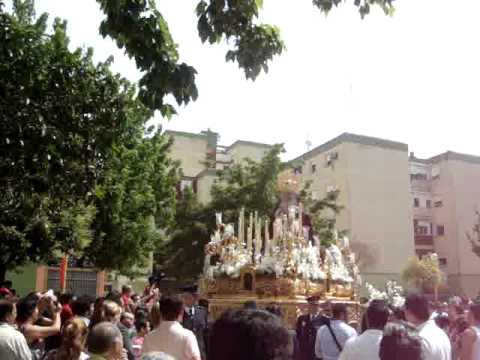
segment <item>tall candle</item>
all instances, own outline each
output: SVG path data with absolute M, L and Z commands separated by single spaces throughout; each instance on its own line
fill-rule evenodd
M 253 227 L 253 215 L 251 212 L 249 215 L 249 223 L 247 231 L 247 250 L 248 254 L 251 254 L 252 249 L 252 245 Z
M 265 243 L 265 250 L 264 252 L 265 256 L 270 256 L 270 241 L 269 226 L 269 222 L 268 218 L 266 219 L 265 220 L 265 233 L 264 237 Z

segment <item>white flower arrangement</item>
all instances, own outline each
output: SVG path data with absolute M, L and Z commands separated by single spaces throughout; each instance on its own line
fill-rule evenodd
M 394 281 L 388 281 L 385 286 L 385 291 L 381 291 L 374 287 L 372 284 L 368 283 L 365 284 L 368 294 L 369 301 L 374 300 L 384 300 L 390 305 L 396 307 L 401 307 L 405 304 L 405 299 L 403 295 L 404 291 L 403 287 L 399 285 Z

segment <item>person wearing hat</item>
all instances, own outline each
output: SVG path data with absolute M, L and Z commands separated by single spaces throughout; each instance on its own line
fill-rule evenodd
M 196 336 L 202 360 L 206 360 L 206 342 L 208 327 L 208 313 L 202 306 L 197 305 L 198 293 L 198 286 L 195 285 L 182 288 L 183 293 L 182 298 L 185 304 L 185 308 L 182 325 L 185 328 L 192 331 Z
M 307 299 L 308 305 L 308 313 L 299 317 L 297 321 L 296 331 L 299 348 L 299 360 L 313 360 L 317 359 L 315 355 L 315 342 L 318 329 L 329 322 L 329 318 L 321 314 L 320 303 L 320 297 L 316 296 L 312 296 Z

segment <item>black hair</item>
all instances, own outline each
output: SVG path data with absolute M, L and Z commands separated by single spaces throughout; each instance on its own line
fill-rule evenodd
M 13 314 L 14 306 L 15 305 L 11 302 L 7 300 L 0 300 L 0 322 L 5 322 L 7 317 L 8 316 Z
M 87 344 L 89 352 L 94 354 L 101 355 L 107 353 L 115 344 L 115 342 L 122 338 L 122 336 L 117 326 L 112 323 L 108 322 L 101 322 L 93 327 L 88 337 Z
M 345 304 L 341 303 L 336 303 L 332 304 L 332 314 L 333 318 L 338 319 L 341 315 L 345 314 L 346 316 L 347 312 L 347 307 Z
M 60 304 L 64 305 L 69 303 L 74 299 L 74 295 L 71 293 L 64 293 L 59 295 L 58 299 L 60 303 Z
M 423 360 L 424 358 L 422 343 L 421 339 L 415 331 L 413 327 L 404 322 L 398 322 L 396 323 L 388 323 L 385 327 L 384 334 L 380 344 L 379 356 L 381 360 L 402 360 L 406 359 L 411 360 Z
M 254 310 L 257 309 L 257 303 L 255 301 L 251 300 L 247 301 L 245 301 L 243 305 L 243 308 L 246 309 Z
M 267 311 L 281 318 L 283 314 L 282 313 L 281 307 L 276 303 L 271 303 L 264 309 Z
M 417 293 L 411 293 L 406 296 L 405 302 L 405 309 L 412 313 L 417 319 L 424 322 L 428 320 L 430 316 L 429 305 L 427 298 L 423 294 Z
M 8 280 L 6 280 L 2 282 L 2 286 L 8 289 L 10 289 L 13 285 L 12 281 Z
M 368 328 L 383 330 L 388 321 L 390 314 L 386 301 L 382 300 L 372 300 L 368 307 L 366 312 L 367 316 L 367 320 Z
M 279 317 L 265 311 L 257 310 L 239 309 L 241 310 L 229 310 L 221 315 L 219 319 L 213 325 L 210 339 L 211 347 L 208 358 L 210 360 L 281 360 L 285 360 L 289 358 L 289 351 L 290 337 L 288 331 L 283 326 Z
M 149 322 L 148 323 L 148 318 L 144 317 L 140 317 L 135 320 L 135 327 L 138 334 L 142 329 L 143 329 L 147 327 Z
M 435 317 L 435 322 L 437 326 L 444 330 L 446 330 L 449 328 L 450 324 L 450 323 L 449 319 L 447 315 L 437 315 L 439 316 Z
M 26 321 L 34 314 L 35 310 L 37 307 L 39 299 L 38 296 L 29 296 L 28 294 L 28 296 L 20 300 L 17 304 L 17 321 L 21 322 L 25 322 Z
M 121 298 L 121 293 L 116 290 L 112 290 L 105 298 L 105 300 L 109 300 L 114 302 L 121 306 L 123 306 L 123 304 Z
M 179 316 L 182 312 L 184 308 L 184 304 L 182 300 L 179 296 L 173 295 L 168 295 L 162 297 L 160 301 L 160 311 L 163 320 L 168 321 L 176 321 Z
M 88 315 L 91 309 L 91 305 L 92 305 L 94 301 L 93 298 L 88 295 L 84 295 L 74 300 L 71 306 L 73 314 L 77 316 L 82 316 L 84 317 Z

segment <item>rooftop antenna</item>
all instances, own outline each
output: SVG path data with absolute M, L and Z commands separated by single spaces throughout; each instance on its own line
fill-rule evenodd
M 312 142 L 307 138 L 306 142 L 305 142 L 307 149 L 307 151 L 310 151 L 312 147 Z

